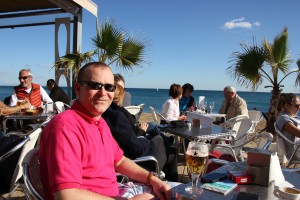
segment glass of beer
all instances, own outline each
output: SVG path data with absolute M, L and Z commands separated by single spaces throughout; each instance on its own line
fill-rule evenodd
M 198 179 L 202 174 L 206 167 L 206 164 L 208 160 L 208 153 L 209 155 L 208 149 L 208 145 L 205 143 L 194 141 L 190 141 L 186 152 L 186 162 L 192 176 L 192 185 L 185 188 L 185 191 L 189 193 L 197 194 L 201 194 L 203 192 L 203 188 L 197 187 L 198 183 Z

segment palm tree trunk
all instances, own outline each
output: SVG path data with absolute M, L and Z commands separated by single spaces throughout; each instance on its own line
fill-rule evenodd
M 275 143 L 277 139 L 274 127 L 274 124 L 276 120 L 276 111 L 278 102 L 281 92 L 279 86 L 274 86 L 272 92 L 270 100 L 270 106 L 268 114 L 267 124 L 267 128 L 266 131 L 272 133 L 274 137 L 274 138 Z

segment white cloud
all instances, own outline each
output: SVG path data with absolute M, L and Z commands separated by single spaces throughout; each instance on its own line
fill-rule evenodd
M 253 23 L 246 21 L 247 20 L 243 17 L 240 18 L 231 20 L 231 21 L 225 23 L 223 27 L 223 28 L 227 30 L 228 29 L 241 28 L 250 29 L 255 26 L 257 26 L 257 27 L 261 25 L 260 22 L 255 22 Z

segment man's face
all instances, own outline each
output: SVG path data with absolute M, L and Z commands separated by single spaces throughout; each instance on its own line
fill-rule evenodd
M 21 87 L 24 87 L 28 89 L 31 88 L 32 76 L 29 76 L 28 72 L 26 71 L 21 71 L 19 74 L 19 79 Z
M 235 93 L 228 91 L 225 89 L 224 92 L 224 96 L 227 101 L 229 101 L 233 99 L 235 95 Z
M 87 84 L 84 84 L 76 83 L 75 86 L 76 95 L 79 102 L 87 111 L 91 116 L 96 118 L 99 119 L 101 115 L 101 114 L 105 112 L 112 102 L 114 96 L 114 92 L 110 92 L 106 91 L 103 86 L 100 90 L 91 90 Z M 106 68 L 91 66 L 89 66 L 83 73 L 83 77 L 81 81 L 92 81 L 97 82 L 103 84 L 114 84 L 114 77 L 112 72 L 109 68 L 105 67 Z

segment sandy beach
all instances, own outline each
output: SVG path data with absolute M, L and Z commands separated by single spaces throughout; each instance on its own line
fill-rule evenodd
M 178 166 L 179 179 L 177 180 L 184 182 L 190 181 L 187 175 L 187 173 L 183 166 Z M 22 200 L 26 199 L 24 193 L 19 189 L 18 189 L 13 196 L 12 200 Z M 153 121 L 152 114 L 150 113 L 144 113 L 141 115 L 140 122 L 148 122 Z M 256 134 L 260 132 L 265 127 L 266 123 L 267 122 L 263 119 L 258 125 L 256 128 L 256 131 L 252 134 Z M 245 146 L 249 147 L 256 147 L 256 143 L 254 142 L 251 142 Z M 179 157 L 178 161 L 184 161 L 184 157 L 183 157 L 179 155 Z M 1 200 L 1 197 L 7 197 L 7 194 L 5 194 L 1 196 L 0 199 Z

